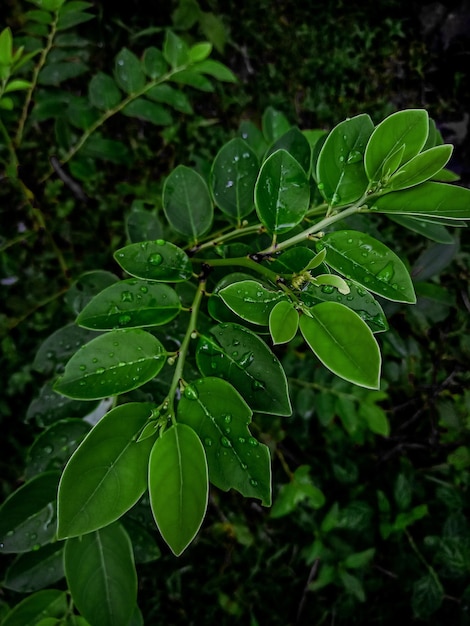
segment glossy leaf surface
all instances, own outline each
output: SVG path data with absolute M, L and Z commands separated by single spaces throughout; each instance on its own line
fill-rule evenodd
M 16 626 L 35 625 L 39 624 L 41 619 L 49 618 L 54 618 L 54 624 L 66 614 L 68 606 L 68 601 L 66 592 L 59 590 L 49 589 L 40 591 L 24 599 L 12 609 L 2 621 L 2 626 Z
M 424 182 L 430 179 L 438 173 L 446 164 L 451 156 L 453 148 L 451 145 L 441 145 L 422 152 L 400 167 L 386 184 L 386 190 L 397 190 L 409 188 Z
M 135 277 L 160 282 L 183 282 L 192 276 L 192 266 L 186 253 L 175 245 L 162 239 L 154 241 L 147 241 L 131 244 L 114 252 L 115 259 L 124 270 Z
M 227 382 L 219 378 L 209 377 L 194 382 L 186 389 L 178 405 L 178 421 L 189 425 L 198 435 L 205 449 L 209 471 L 210 482 L 224 491 L 234 488 L 246 497 L 259 498 L 266 507 L 271 505 L 271 478 L 270 457 L 268 448 L 252 436 L 248 426 L 251 421 L 252 412 L 238 392 Z
M 5 588 L 22 593 L 31 593 L 52 585 L 64 577 L 63 562 L 63 544 L 56 542 L 33 551 L 19 555 L 6 571 L 5 578 L 2 584 Z
M 368 115 L 362 114 L 340 123 L 328 135 L 318 157 L 316 171 L 316 178 L 320 192 L 327 202 L 332 206 L 347 204 L 356 201 L 363 195 L 367 188 L 368 182 L 364 167 L 364 156 L 365 148 L 374 128 L 372 121 Z
M 64 559 L 66 578 L 74 602 L 83 617 L 92 625 L 109 626 L 127 626 L 136 607 L 137 593 L 137 580 L 131 543 L 125 530 L 117 523 L 94 532 L 86 534 L 81 537 L 69 539 L 65 545 L 65 555 Z
M 44 375 L 48 375 L 55 374 L 77 350 L 79 348 L 97 336 L 97 333 L 89 330 L 77 327 L 75 324 L 70 324 L 59 329 L 50 335 L 41 345 L 35 356 L 33 363 L 34 369 Z
M 5 500 L 0 508 L 0 553 L 18 553 L 27 552 L 50 542 L 56 533 L 56 495 L 60 472 L 50 471 L 42 474 L 29 481 L 15 491 Z
M 294 338 L 297 332 L 299 321 L 299 314 L 291 302 L 287 301 L 280 301 L 272 308 L 269 317 L 269 328 L 273 343 L 275 345 L 289 342 Z
M 208 473 L 206 457 L 203 446 L 197 434 L 187 425 L 178 423 L 167 430 L 155 443 L 150 456 L 148 479 L 151 508 L 157 525 L 163 538 L 175 555 L 180 555 L 192 541 L 200 528 L 205 515 L 208 498 Z
M 115 521 L 135 504 L 145 490 L 148 459 L 153 442 L 151 437 L 136 443 L 137 437 L 151 414 L 151 406 L 145 403 L 128 403 L 115 408 L 105 415 L 94 427 L 71 457 L 60 480 L 58 496 L 58 537 L 63 538 L 81 535 L 103 527 Z
M 309 311 L 310 315 L 305 314 L 300 317 L 300 329 L 304 338 L 314 353 L 325 366 L 338 376 L 363 387 L 378 389 L 380 380 L 381 357 L 379 347 L 370 329 L 358 315 L 340 303 L 334 302 L 325 302 L 312 307 Z
M 258 177 L 255 188 L 255 206 L 259 219 L 270 233 L 279 234 L 289 231 L 302 221 L 309 207 L 310 189 L 307 177 L 301 165 L 286 151 L 281 149 L 269 156 L 263 164 Z
M 180 165 L 174 169 L 165 182 L 163 192 L 163 208 L 168 221 L 177 232 L 192 239 L 196 240 L 211 227 L 213 216 L 213 207 L 208 188 L 203 178 L 195 171 L 185 166 Z
M 254 189 L 259 169 L 258 160 L 255 154 L 246 142 L 239 138 L 235 138 L 224 145 L 217 155 L 213 163 L 210 176 L 212 192 L 217 205 L 223 213 L 238 221 L 250 213 L 254 207 Z
M 450 244 L 454 241 L 453 237 L 449 232 L 446 227 L 441 224 L 429 220 L 421 219 L 415 215 L 416 217 L 399 214 L 393 215 L 389 214 L 389 218 L 398 224 L 422 235 L 433 241 L 440 243 Z
M 294 157 L 297 162 L 301 165 L 307 175 L 310 173 L 311 161 L 311 147 L 305 135 L 296 127 L 292 127 L 276 141 L 271 147 L 267 155 L 268 156 L 280 149 L 284 149 Z
M 164 365 L 166 352 L 159 340 L 145 331 L 138 329 L 132 329 L 109 332 L 96 338 L 81 348 L 68 362 L 63 375 L 55 384 L 54 389 L 64 395 L 78 399 L 98 399 L 116 395 L 135 389 L 155 377 Z
M 111 330 L 117 328 L 132 328 L 163 325 L 177 316 L 181 309 L 181 303 L 175 291 L 167 285 L 148 281 L 141 281 L 134 279 L 127 279 L 108 287 L 95 297 L 78 316 L 76 323 L 90 329 Z
M 287 132 L 292 126 L 286 117 L 283 113 L 270 106 L 268 106 L 263 113 L 262 118 L 262 130 L 265 138 L 268 143 L 271 144 Z
M 389 116 L 375 128 L 366 147 L 364 159 L 365 168 L 369 181 L 378 182 L 384 174 L 383 169 L 387 159 L 396 152 L 402 150 L 401 158 L 397 166 L 408 161 L 417 155 L 423 148 L 427 139 L 429 126 L 427 111 L 420 109 L 408 109 L 410 110 L 399 111 Z
M 218 292 L 225 304 L 240 317 L 249 322 L 261 325 L 268 325 L 269 321 L 269 316 L 272 309 L 278 302 L 288 300 L 284 292 L 278 290 L 276 291 L 265 288 L 262 284 L 254 280 L 244 280 L 232 284 L 225 287 Z
M 386 213 L 448 218 L 453 219 L 470 219 L 470 190 L 466 188 L 438 182 L 426 182 L 416 187 L 384 195 L 374 201 L 371 210 Z
M 382 243 L 369 235 L 354 230 L 342 230 L 325 235 L 317 245 L 317 249 L 327 249 L 327 261 L 329 265 L 340 273 L 366 287 L 366 289 L 387 299 L 399 302 L 414 303 L 416 298 L 409 273 L 401 260 L 395 253 Z
M 209 335 L 201 337 L 198 345 L 196 357 L 198 366 L 204 376 L 217 376 L 230 382 L 254 411 L 276 415 L 290 415 L 292 411 L 287 386 L 287 382 L 284 371 L 278 360 L 269 348 L 256 334 L 237 324 L 227 323 L 213 327 Z

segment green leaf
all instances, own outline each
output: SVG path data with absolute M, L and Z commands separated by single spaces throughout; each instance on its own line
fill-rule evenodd
M 312 307 L 309 311 L 309 315 L 305 314 L 300 317 L 300 329 L 304 338 L 314 353 L 324 365 L 334 373 L 344 379 L 363 387 L 375 389 L 379 389 L 380 377 L 381 357 L 379 347 L 371 331 L 359 316 L 342 304 L 335 302 L 325 302 Z
M 146 96 L 152 100 L 170 105 L 176 110 L 188 114 L 193 114 L 193 109 L 186 95 L 180 90 L 174 88 L 167 84 L 161 84 L 153 87 L 146 92 Z
M 37 437 L 28 452 L 25 473 L 27 480 L 41 473 L 49 470 L 62 469 L 69 458 L 91 428 L 89 424 L 82 419 L 74 418 L 69 418 L 54 423 Z
M 17 553 L 28 552 L 50 542 L 56 533 L 56 494 L 60 471 L 50 471 L 42 474 L 32 479 L 8 496 L 0 508 L 0 553 Z
M 426 181 L 434 176 L 446 165 L 452 154 L 453 146 L 449 145 L 441 145 L 422 152 L 403 165 L 389 180 L 386 184 L 385 190 L 395 191 L 415 186 Z
M 145 208 L 145 202 L 138 202 L 134 201 L 131 210 L 126 219 L 126 230 L 130 243 L 137 243 L 144 242 L 161 238 L 163 229 L 158 216 L 152 211 Z
M 427 574 L 427 575 L 415 581 L 413 585 L 413 590 L 411 602 L 411 606 L 413 611 L 413 616 L 418 619 L 431 623 L 430 618 L 440 607 L 444 598 L 444 591 L 440 582 L 436 575 Z
M 133 279 L 127 279 L 108 287 L 95 297 L 83 310 L 77 318 L 76 323 L 86 328 L 97 330 L 111 330 L 117 328 L 132 328 L 154 326 L 165 324 L 175 318 L 181 310 L 181 303 L 174 289 L 165 284 L 157 284 L 153 282 Z
M 226 82 L 230 82 L 234 83 L 238 82 L 236 77 L 233 73 L 228 67 L 221 63 L 217 61 L 210 59 L 206 59 L 194 65 L 194 70 L 213 77 L 220 81 Z
M 87 98 L 83 97 L 70 97 L 67 110 L 67 117 L 71 125 L 81 130 L 87 130 L 99 119 L 99 112 L 93 107 L 91 105 Z M 87 144 L 87 149 L 92 142 L 95 136 L 93 136 Z
M 14 91 L 18 91 L 25 90 L 29 89 L 32 85 L 32 83 L 28 81 L 24 80 L 13 80 L 8 83 L 7 84 L 4 90 L 4 93 L 8 93 Z
M 426 182 L 413 188 L 384 195 L 374 200 L 371 210 L 383 213 L 402 214 L 420 216 L 439 217 L 453 219 L 470 219 L 470 189 L 437 182 Z
M 221 18 L 213 13 L 199 10 L 198 13 L 198 19 L 200 28 L 203 34 L 213 45 L 220 54 L 224 55 L 225 46 L 228 40 L 228 32 Z
M 148 459 L 153 442 L 151 437 L 136 443 L 137 437 L 151 415 L 151 405 L 144 403 L 128 403 L 115 408 L 108 413 L 96 424 L 71 457 L 61 477 L 58 494 L 58 537 L 62 539 L 82 535 L 111 524 L 133 506 L 145 491 Z
M 212 48 L 212 44 L 209 42 L 200 42 L 190 47 L 189 53 L 189 57 L 192 62 L 199 62 L 204 60 L 211 55 Z M 197 14 L 196 16 L 197 20 Z
M 40 390 L 39 395 L 32 400 L 28 408 L 25 421 L 28 422 L 34 421 L 39 427 L 46 427 L 60 420 L 65 419 L 70 415 L 74 415 L 78 417 L 84 417 L 97 407 L 98 402 L 89 402 L 73 400 L 66 398 L 55 393 L 50 383 L 46 383 Z
M 362 114 L 341 123 L 330 132 L 319 154 L 316 169 L 316 178 L 320 192 L 327 202 L 332 206 L 348 204 L 357 200 L 363 195 L 367 188 L 368 182 L 364 167 L 364 156 L 365 148 L 374 128 L 372 121 L 368 115 Z
M 396 302 L 415 303 L 416 298 L 410 276 L 404 264 L 396 254 L 381 242 L 366 234 L 351 230 L 344 230 L 326 234 L 317 245 L 317 250 L 327 249 L 327 263 L 341 274 L 363 285 L 368 290 L 383 297 Z
M 31 593 L 52 585 L 63 578 L 64 574 L 63 563 L 63 545 L 60 543 L 52 543 L 32 552 L 20 554 L 8 568 L 5 574 L 5 578 L 2 584 L 5 588 L 21 593 Z
M 267 149 L 267 143 L 261 131 L 254 123 L 249 120 L 242 120 L 240 123 L 238 133 L 243 140 L 247 143 L 256 155 L 260 162 L 263 158 Z
M 59 19 L 57 25 L 57 31 L 63 31 L 74 27 L 80 24 L 85 23 L 89 21 L 94 18 L 94 15 L 89 14 L 80 10 L 75 11 L 61 11 L 59 15 Z
M 115 60 L 114 77 L 118 86 L 127 94 L 132 94 L 141 90 L 145 84 L 145 76 L 139 60 L 131 51 L 124 47 L 117 55 Z
M 129 162 L 130 158 L 129 152 L 127 148 L 122 142 L 104 138 L 96 131 L 88 140 L 82 150 L 82 156 L 94 159 L 101 159 L 120 164 L 125 164 Z M 89 174 L 86 174 L 82 180 L 87 180 Z M 92 162 L 92 170 L 93 172 L 96 166 Z
M 268 144 L 272 144 L 288 131 L 292 125 L 283 113 L 269 106 L 265 110 L 262 116 L 262 128 L 263 134 Z
M 361 581 L 356 577 L 343 570 L 339 570 L 339 576 L 341 581 L 347 593 L 348 593 L 354 596 L 361 602 L 365 602 L 366 598 L 365 592 Z
M 254 189 L 259 170 L 258 160 L 256 155 L 246 142 L 239 138 L 234 138 L 223 146 L 215 158 L 211 169 L 210 182 L 215 202 L 223 213 L 239 222 L 244 217 L 252 212 L 254 205 Z
M 159 340 L 147 332 L 140 329 L 129 329 L 109 332 L 94 339 L 77 351 L 67 364 L 63 375 L 54 386 L 55 390 L 65 396 L 78 399 L 99 399 L 124 393 L 137 388 L 152 379 L 162 368 L 165 362 L 166 351 Z
M 188 167 L 179 164 L 166 179 L 163 189 L 163 208 L 168 221 L 177 232 L 195 241 L 209 230 L 213 219 L 213 207 L 207 185 L 203 178 L 194 170 Z
M 321 508 L 325 503 L 325 498 L 322 492 L 313 484 L 309 473 L 311 469 L 308 465 L 302 465 L 296 469 L 290 483 L 282 486 L 269 515 L 273 518 L 279 518 L 295 511 L 299 502 L 307 500 L 312 507 L 316 509 Z
M 51 334 L 41 345 L 35 357 L 32 365 L 35 370 L 43 374 L 48 375 L 55 374 L 80 347 L 95 337 L 97 333 L 77 327 L 75 324 L 69 324 Z
M 238 315 L 245 320 L 252 323 L 262 325 L 268 325 L 271 311 L 278 302 L 287 300 L 287 297 L 283 291 L 266 289 L 260 282 L 253 280 L 245 280 L 228 285 L 218 292 L 225 304 Z
M 149 469 L 149 492 L 152 512 L 161 535 L 174 554 L 178 556 L 187 548 L 198 532 L 206 512 L 208 497 L 208 469 L 203 445 L 194 430 L 187 425 L 178 423 L 167 430 L 155 443 L 150 456 Z
M 420 152 L 426 143 L 429 128 L 427 111 L 419 109 L 411 109 L 397 112 L 389 116 L 375 128 L 366 147 L 364 158 L 365 170 L 370 181 L 374 183 L 381 181 L 385 161 L 397 151 L 403 150 L 400 162 L 404 163 L 410 160 Z
M 295 336 L 297 332 L 299 321 L 299 315 L 293 304 L 287 301 L 280 301 L 272 308 L 269 317 L 269 329 L 274 345 L 286 343 L 292 340 Z
M 304 134 L 296 127 L 292 127 L 274 143 L 268 151 L 267 156 L 281 149 L 288 151 L 302 167 L 307 175 L 310 175 L 311 159 L 311 148 L 309 143 Z
M 172 124 L 173 121 L 170 113 L 163 107 L 144 98 L 137 98 L 125 106 L 122 111 L 125 115 L 138 118 L 152 123 L 158 126 L 166 126 Z
M 0 65 L 8 66 L 12 64 L 13 60 L 13 39 L 10 27 L 5 27 L 0 34 Z
M 428 238 L 438 243 L 449 244 L 453 243 L 454 239 L 447 229 L 442 225 L 429 220 L 420 219 L 416 217 L 401 215 L 393 215 L 389 214 L 389 218 L 398 224 Z
M 107 111 L 114 108 L 121 100 L 122 96 L 120 91 L 112 77 L 102 72 L 98 72 L 90 81 L 88 89 L 88 94 L 91 104 L 100 110 Z
M 188 70 L 181 70 L 172 74 L 168 79 L 177 83 L 187 85 L 199 90 L 210 93 L 214 91 L 214 88 L 210 80 L 203 75 L 199 73 L 192 69 Z
M 269 156 L 263 164 L 259 173 L 255 188 L 255 206 L 259 219 L 270 233 L 279 234 L 289 231 L 302 221 L 309 207 L 310 197 L 310 189 L 307 177 L 301 165 L 286 151 L 281 149 Z
M 362 568 L 367 566 L 374 557 L 376 551 L 374 547 L 360 552 L 354 553 L 349 555 L 343 562 L 344 566 L 349 569 L 357 569 Z
M 359 409 L 359 414 L 366 422 L 369 428 L 373 433 L 387 437 L 390 435 L 390 425 L 384 410 L 374 404 L 361 403 Z
M 49 617 L 57 618 L 57 620 L 62 619 L 68 610 L 68 600 L 66 592 L 53 589 L 39 591 L 29 596 L 17 604 L 6 616 L 2 622 L 2 626 L 17 626 L 34 625 L 39 624 L 40 620 Z
M 227 323 L 217 325 L 210 330 L 211 336 L 202 336 L 199 342 L 196 355 L 197 364 L 203 376 L 217 376 L 230 382 L 254 411 L 276 415 L 290 415 L 292 410 L 289 397 L 285 373 L 279 361 L 268 347 L 256 334 L 237 324 Z
M 142 62 L 142 66 L 145 73 L 153 80 L 158 78 L 167 72 L 168 66 L 162 53 L 160 50 L 154 47 L 150 47 L 145 49 Z
M 167 61 L 173 69 L 184 65 L 189 62 L 189 50 L 187 45 L 181 38 L 174 34 L 171 30 L 167 30 L 164 42 L 163 51 L 163 55 L 166 61 Z
M 196 432 L 204 446 L 208 465 L 210 481 L 217 487 L 225 491 L 234 488 L 246 497 L 259 498 L 266 507 L 271 505 L 271 470 L 269 449 L 252 436 L 248 426 L 251 421 L 252 412 L 238 392 L 227 382 L 219 378 L 207 377 L 194 382 L 186 388 L 178 406 L 178 421 L 187 424 Z
M 38 84 L 49 86 L 57 86 L 66 80 L 77 77 L 87 72 L 89 68 L 86 64 L 76 59 L 74 62 L 60 62 L 47 64 L 40 72 L 38 78 Z
M 186 253 L 175 245 L 162 239 L 154 241 L 147 241 L 128 245 L 114 252 L 114 258 L 125 271 L 138 278 L 161 282 L 184 282 L 192 276 L 192 266 Z
M 65 571 L 68 585 L 74 603 L 81 614 L 90 624 L 102 626 L 128 626 L 136 606 L 137 596 L 137 580 L 131 543 L 125 530 L 118 523 L 77 538 L 68 539 L 65 545 Z

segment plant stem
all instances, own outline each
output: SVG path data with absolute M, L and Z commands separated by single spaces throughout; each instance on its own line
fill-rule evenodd
M 42 51 L 38 61 L 34 68 L 30 86 L 26 94 L 26 98 L 23 107 L 16 134 L 13 143 L 17 148 L 21 145 L 25 124 L 27 119 L 33 93 L 36 88 L 38 76 L 45 63 L 47 56 L 52 48 L 54 39 L 56 32 L 59 15 L 56 10 L 49 34 L 47 38 L 46 45 Z
M 176 392 L 182 378 L 183 370 L 189 347 L 190 341 L 194 336 L 197 331 L 196 324 L 202 297 L 204 293 L 206 282 L 204 280 L 199 283 L 198 288 L 191 307 L 191 314 L 188 326 L 180 348 L 177 354 L 177 361 L 170 388 L 167 396 L 169 403 L 169 410 L 168 414 L 173 424 L 176 424 L 176 420 L 174 402 Z

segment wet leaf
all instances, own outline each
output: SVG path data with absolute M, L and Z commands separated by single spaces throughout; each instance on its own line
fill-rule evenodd
M 114 258 L 125 271 L 138 278 L 161 282 L 184 282 L 192 276 L 192 266 L 186 253 L 175 245 L 162 239 L 154 241 L 146 241 L 129 245 L 114 252 Z
M 257 281 L 251 279 L 233 283 L 221 289 L 218 293 L 225 304 L 240 317 L 245 320 L 252 323 L 262 325 L 268 325 L 271 311 L 276 304 L 281 301 L 286 301 L 287 297 L 283 291 L 267 289 L 262 284 Z
M 118 86 L 127 94 L 132 94 L 141 90 L 144 86 L 146 81 L 144 73 L 139 60 L 135 54 L 126 48 L 123 48 L 117 55 L 115 60 L 114 77 Z

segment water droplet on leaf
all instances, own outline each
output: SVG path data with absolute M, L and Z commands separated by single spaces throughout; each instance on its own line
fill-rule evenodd
M 190 385 L 189 385 L 185 387 L 184 391 L 184 395 L 187 399 L 192 400 L 197 400 L 199 396 L 198 392 L 196 388 Z
M 163 258 L 161 254 L 156 253 L 149 255 L 148 262 L 149 264 L 155 266 L 159 266 L 163 262 Z

